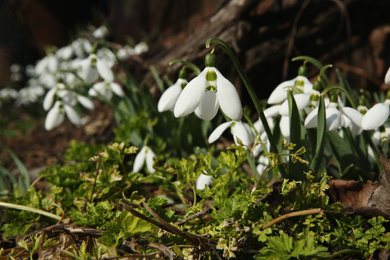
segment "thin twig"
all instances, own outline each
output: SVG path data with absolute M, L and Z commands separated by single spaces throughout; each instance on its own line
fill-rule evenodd
M 94 182 L 92 192 L 90 197 L 89 202 L 92 202 L 94 191 L 95 193 L 96 182 L 97 184 L 97 179 L 100 169 L 101 157 L 100 153 L 98 156 L 98 160 L 97 169 Z
M 305 215 L 318 214 L 322 213 L 324 211 L 320 208 L 316 208 L 316 209 L 303 210 L 301 211 L 291 212 L 281 216 L 265 224 L 262 228 L 263 230 L 268 228 L 277 223 L 291 217 L 301 216 Z
M 206 209 L 202 211 L 196 213 L 190 216 L 174 223 L 177 225 L 180 225 L 185 223 L 191 220 L 199 217 L 203 215 L 207 214 L 212 211 L 212 208 L 207 208 L 209 209 Z

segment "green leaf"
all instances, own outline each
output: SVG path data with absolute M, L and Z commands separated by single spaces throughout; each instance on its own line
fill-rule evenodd
M 291 143 L 295 144 L 295 148 L 289 151 L 291 155 L 296 152 L 300 149 L 305 145 L 304 138 L 305 129 L 304 128 L 301 121 L 300 116 L 293 94 L 289 90 L 287 95 L 289 107 L 290 132 L 290 139 Z M 308 167 L 302 163 L 296 163 L 295 160 L 289 160 L 288 168 L 289 178 L 296 180 L 306 180 L 305 176 L 304 171 L 308 171 Z
M 323 96 L 320 96 L 320 99 L 318 107 L 317 122 L 317 138 L 316 142 L 315 153 L 310 165 L 310 170 L 314 172 L 317 176 L 322 173 L 326 171 L 325 166 L 323 160 L 323 156 L 325 145 L 326 137 L 325 137 L 327 129 L 326 120 L 325 104 Z

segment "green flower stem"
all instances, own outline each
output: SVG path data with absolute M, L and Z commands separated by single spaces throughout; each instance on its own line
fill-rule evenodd
M 21 210 L 28 211 L 40 214 L 50 218 L 54 219 L 58 221 L 61 221 L 62 217 L 56 215 L 49 212 L 45 211 L 39 209 L 26 206 L 22 205 L 20 205 L 4 202 L 0 202 L 0 207 L 4 207 L 8 208 Z
M 176 63 L 181 63 L 185 64 L 185 66 L 189 68 L 197 75 L 199 75 L 201 72 L 201 70 L 194 64 L 188 61 L 186 61 L 181 59 L 177 59 L 172 61 L 168 64 L 171 65 L 172 65 Z
M 344 87 L 339 84 L 332 84 L 328 86 L 321 92 L 321 95 L 324 95 L 331 90 L 339 90 L 344 93 L 351 104 L 352 108 L 356 109 L 357 107 L 354 101 L 353 100 L 352 96 L 350 94 Z
M 217 45 L 213 48 L 220 46 L 233 62 L 250 96 L 258 114 L 263 124 L 266 133 L 270 142 L 271 150 L 273 152 L 278 153 L 278 151 L 274 138 L 267 121 L 265 116 L 252 85 L 247 76 L 244 72 L 244 70 L 240 64 L 230 48 L 225 42 L 220 39 L 216 38 L 211 38 L 206 41 L 206 48 L 209 48 L 212 43 L 214 43 Z M 283 167 L 279 167 L 280 172 L 282 177 L 286 178 L 287 176 L 285 169 Z

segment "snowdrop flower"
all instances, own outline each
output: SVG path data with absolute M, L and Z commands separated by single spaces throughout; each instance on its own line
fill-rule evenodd
M 99 96 L 99 95 L 109 100 L 112 98 L 113 92 L 119 96 L 123 96 L 125 94 L 124 93 L 121 87 L 118 83 L 114 82 L 114 75 L 112 71 L 107 65 L 106 63 L 101 60 L 97 60 L 97 70 L 101 76 L 104 80 L 103 82 L 99 82 L 94 84 L 92 88 L 89 91 L 89 95 L 92 96 Z
M 290 89 L 294 92 L 299 91 L 306 94 L 311 95 L 313 88 L 313 84 L 309 81 L 305 75 L 307 74 L 306 70 L 307 70 L 305 66 L 301 66 L 298 71 L 298 76 L 293 79 L 280 83 L 273 91 L 269 97 L 267 102 L 269 103 L 267 104 L 277 104 L 282 102 L 286 100 L 287 98 L 287 90 Z
M 96 54 L 90 54 L 88 57 L 80 61 L 79 62 L 79 76 L 86 82 L 84 83 L 90 84 L 94 82 L 98 79 L 99 75 L 96 66 L 97 61 L 97 57 Z
M 9 98 L 16 99 L 18 96 L 18 91 L 14 90 L 16 89 L 9 88 L 5 88 L 0 90 L 0 98 L 4 98 L 2 99 Z
M 378 103 L 368 110 L 364 115 L 361 121 L 361 126 L 363 130 L 372 130 L 377 128 L 384 124 L 387 119 L 389 118 L 390 112 L 389 108 L 389 104 L 385 103 Z
M 362 130 L 361 125 L 361 121 L 363 117 L 363 115 L 357 110 L 350 107 L 346 107 L 340 106 L 340 109 L 342 113 L 344 121 L 344 127 L 350 129 L 352 136 L 356 136 L 361 133 Z
M 242 144 L 246 147 L 250 147 L 253 142 L 254 142 L 255 136 L 253 129 L 247 123 L 243 123 L 240 121 L 230 121 L 224 123 L 219 126 L 213 131 L 209 137 L 208 142 L 211 143 L 215 142 L 222 134 L 227 128 L 231 127 L 231 132 L 233 136 L 234 141 L 236 145 L 239 145 L 238 139 L 241 140 Z
M 375 147 L 382 146 L 383 150 L 384 155 L 388 152 L 389 146 L 390 132 L 390 128 L 389 126 L 383 127 L 385 126 L 382 126 L 376 130 L 375 131 L 371 138 Z M 367 148 L 369 161 L 373 163 L 376 162 L 375 154 L 370 145 Z
M 337 108 L 338 104 L 337 103 L 338 96 L 332 96 L 331 101 L 327 107 L 326 108 L 326 122 L 328 130 L 331 131 L 335 130 L 339 128 L 344 125 L 343 117 L 341 112 Z M 306 128 L 313 128 L 317 127 L 317 122 L 318 108 L 309 113 L 305 120 L 304 124 Z
M 196 77 L 190 81 L 181 93 L 175 105 L 174 112 L 175 117 L 180 117 L 185 116 L 193 112 L 199 117 L 207 121 L 214 118 L 218 111 L 218 107 L 220 106 L 225 115 L 233 120 L 240 121 L 242 114 L 242 108 L 240 99 L 237 91 L 231 82 L 224 77 L 215 66 L 216 60 L 215 54 L 207 54 L 205 60 L 206 68 Z
M 115 65 L 116 61 L 116 59 L 115 54 L 108 48 L 105 47 L 98 49 L 96 54 L 99 60 L 103 62 L 110 68 L 111 68 Z
M 155 169 L 153 167 L 154 160 L 157 158 L 155 154 L 148 146 L 144 146 L 140 151 L 135 158 L 133 169 L 133 172 L 139 172 L 142 168 L 144 166 L 145 160 L 148 171 L 151 173 L 155 173 Z
M 206 185 L 209 186 L 213 183 L 213 177 L 209 175 L 204 174 L 202 173 L 198 178 L 196 181 L 196 189 L 199 190 L 204 190 Z
M 134 53 L 135 55 L 139 55 L 143 53 L 148 51 L 148 49 L 149 49 L 147 44 L 145 42 L 141 42 L 137 44 L 134 48 Z
M 177 100 L 183 88 L 187 85 L 188 81 L 186 79 L 186 73 L 185 69 L 183 69 L 179 72 L 179 76 L 176 82 L 165 91 L 160 98 L 158 104 L 158 111 L 160 112 L 169 111 L 167 110 L 173 111 Z
M 87 39 L 83 38 L 78 38 L 72 42 L 71 45 L 72 48 L 77 57 L 82 58 L 86 57 L 86 54 L 91 53 L 92 49 L 92 45 Z
M 57 50 L 57 52 L 55 54 L 57 57 L 63 60 L 68 60 L 72 57 L 73 53 L 73 51 L 72 46 L 68 45 L 70 46 L 65 46 Z
M 64 119 L 64 115 L 66 114 L 68 118 L 74 125 L 79 126 L 83 125 L 85 122 L 77 113 L 73 108 L 73 107 L 61 101 L 56 101 L 54 105 L 50 110 L 47 115 L 45 122 L 45 129 L 49 131 L 60 125 L 63 121 Z
M 93 37 L 97 39 L 101 39 L 105 38 L 108 34 L 109 32 L 106 26 L 104 25 L 101 26 L 92 32 Z
M 263 155 L 261 155 L 258 160 L 258 165 L 256 167 L 257 173 L 260 175 L 258 176 L 262 176 L 267 168 L 269 164 L 269 158 Z

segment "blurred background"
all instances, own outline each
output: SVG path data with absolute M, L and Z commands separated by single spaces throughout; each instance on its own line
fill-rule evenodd
M 386 0 L 365 1 L 361 0 L 247 0 L 235 1 L 217 0 L 213 1 L 201 0 L 149 0 L 145 1 L 135 0 L 56 0 L 1 0 L 0 5 L 0 88 L 4 88 L 10 81 L 10 66 L 15 63 L 23 66 L 34 63 L 45 55 L 45 51 L 48 46 L 65 46 L 74 38 L 77 32 L 91 26 L 107 25 L 110 31 L 109 40 L 123 45 L 129 38 L 137 42 L 145 39 L 150 46 L 150 52 L 143 57 L 146 66 L 153 64 L 162 75 L 170 75 L 178 69 L 167 68 L 167 58 L 185 58 L 202 64 L 204 43 L 208 38 L 217 37 L 225 39 L 234 49 L 253 82 L 261 82 L 260 98 L 266 97 L 276 84 L 296 74 L 296 69 L 300 64 L 291 62 L 291 58 L 301 54 L 311 56 L 325 63 L 332 63 L 344 71 L 356 89 L 376 90 L 382 88 L 383 77 L 390 64 L 390 17 L 388 13 L 390 2 Z M 231 71 L 231 66 L 221 57 L 222 69 L 232 73 L 231 77 L 240 87 L 240 82 L 235 72 Z M 147 71 L 140 70 L 139 78 L 152 84 Z

